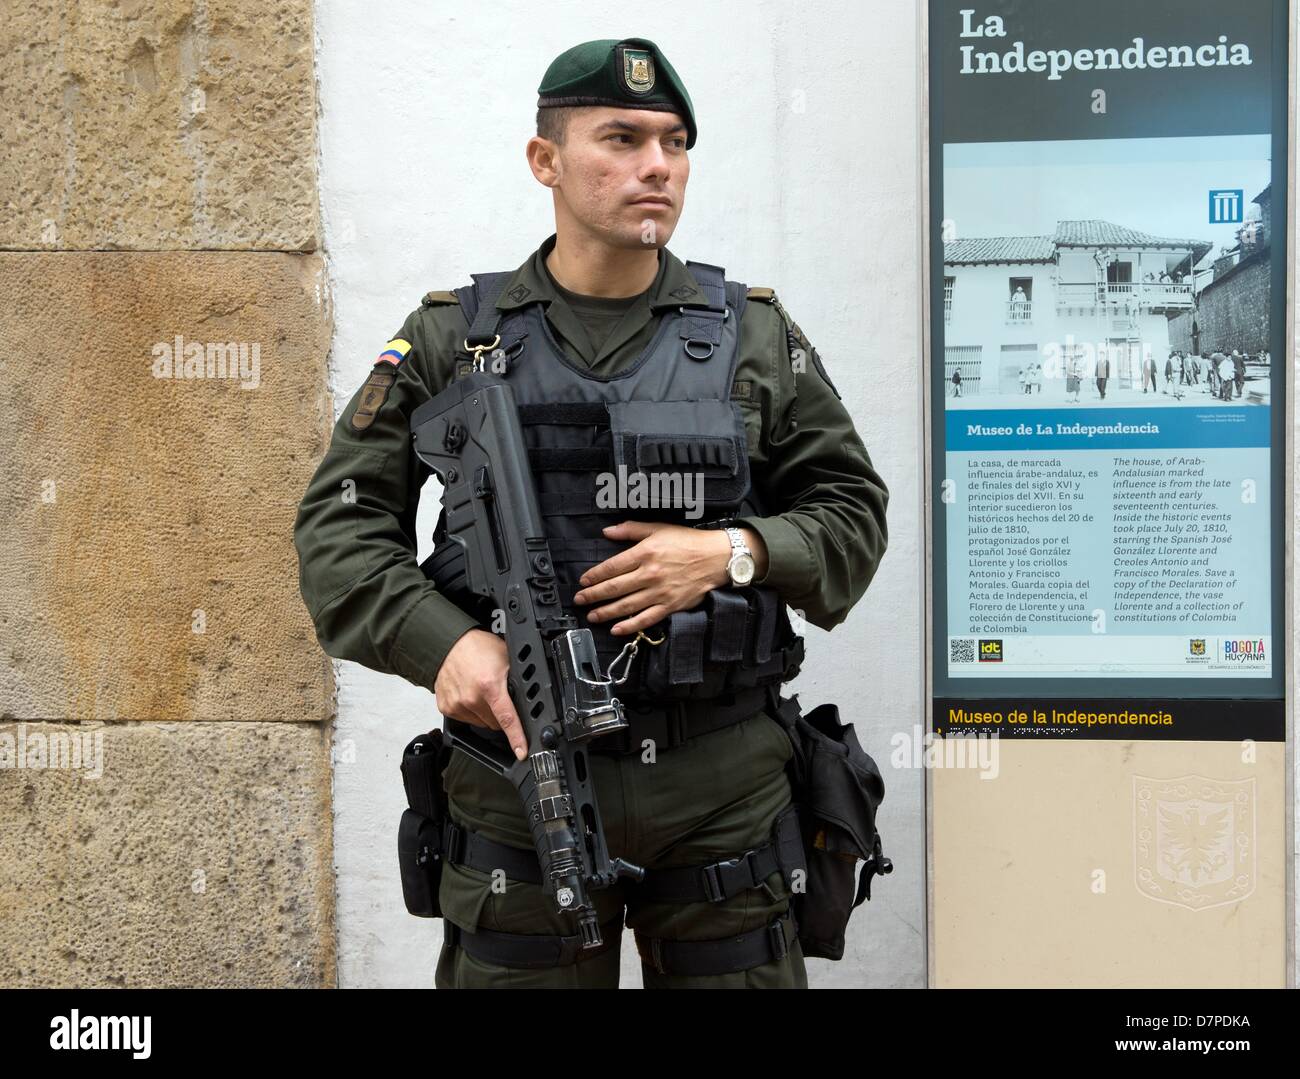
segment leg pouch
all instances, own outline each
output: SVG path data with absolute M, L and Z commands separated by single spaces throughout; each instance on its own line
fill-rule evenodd
M 844 954 L 846 927 L 853 910 L 870 896 L 871 876 L 892 872 L 892 863 L 883 855 L 875 815 L 884 795 L 883 779 L 874 760 L 862 750 L 852 725 L 841 723 L 836 705 L 825 704 L 801 715 L 796 697 L 780 701 L 778 716 L 794 743 L 795 753 L 789 765 L 803 842 L 806 873 L 802 889 L 795 888 L 794 906 L 799 937 L 805 956 L 839 960 Z
M 444 860 L 443 841 L 449 816 L 441 777 L 452 749 L 443 740 L 442 731 L 436 729 L 412 740 L 403 751 L 401 770 L 409 808 L 403 812 L 398 829 L 398 854 L 403 898 L 409 913 L 421 917 L 441 917 L 438 896 Z

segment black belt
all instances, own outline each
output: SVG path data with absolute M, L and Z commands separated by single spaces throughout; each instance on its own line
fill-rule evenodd
M 758 714 L 767 705 L 768 695 L 765 688 L 751 687 L 720 698 L 700 701 L 694 700 L 669 701 L 643 706 L 633 702 L 624 702 L 624 711 L 628 724 L 628 729 L 594 738 L 588 744 L 589 752 L 621 756 L 642 753 L 645 740 L 651 740 L 657 750 L 676 747 L 695 737 L 739 723 Z

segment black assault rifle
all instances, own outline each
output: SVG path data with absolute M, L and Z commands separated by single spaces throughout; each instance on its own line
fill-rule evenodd
M 541 867 L 543 886 L 561 911 L 576 914 L 585 949 L 602 943 L 598 919 L 588 891 L 612 885 L 620 875 L 643 880 L 644 869 L 609 856 L 585 748 L 589 739 L 628 728 L 623 709 L 600 670 L 591 632 L 562 611 L 548 542 L 511 387 L 498 377 L 477 370 L 457 380 L 412 413 L 411 424 L 416 455 L 441 479 L 447 540 L 463 548 L 466 587 L 503 613 L 509 663 L 508 690 L 527 737 L 528 756 L 524 759 L 468 731 L 444 731 L 450 744 L 512 782 L 521 797 Z

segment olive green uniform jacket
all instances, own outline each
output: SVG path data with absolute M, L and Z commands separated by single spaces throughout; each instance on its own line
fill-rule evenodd
M 411 413 L 452 381 L 456 359 L 469 327 L 450 292 L 430 292 L 393 336 L 411 345 L 400 365 L 382 364 L 353 397 L 334 426 L 332 440 L 301 501 L 295 524 L 301 590 L 321 645 L 329 655 L 400 676 L 431 691 L 444 658 L 457 639 L 478 624 L 426 580 L 417 563 L 415 522 L 419 492 L 430 472 L 413 454 L 409 425 Z M 827 630 L 840 623 L 867 589 L 885 549 L 888 493 L 818 355 L 769 289 L 751 288 L 742 323 L 732 396 L 744 414 L 753 479 L 771 516 L 741 518 L 765 540 L 770 564 L 759 582 L 771 587 L 810 623 Z M 544 261 L 556 242 L 553 235 L 517 270 L 496 304 L 502 311 L 542 299 L 553 334 L 569 356 L 604 377 L 616 373 L 641 354 L 652 338 L 659 316 L 700 291 L 685 265 L 664 248 L 651 289 L 625 315 L 596 353 L 581 322 L 558 293 Z

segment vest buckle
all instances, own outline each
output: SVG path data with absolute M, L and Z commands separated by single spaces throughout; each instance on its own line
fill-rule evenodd
M 679 306 L 678 310 L 681 317 L 695 320 L 695 325 L 690 326 L 687 332 L 701 330 L 710 334 L 711 339 L 688 337 L 683 332 L 683 348 L 687 355 L 694 360 L 701 361 L 709 359 L 713 354 L 716 342 L 722 340 L 720 327 L 730 316 L 730 309 L 724 306 L 720 313 L 715 309 L 695 309 L 690 311 L 684 306 Z M 711 327 L 699 324 L 701 319 L 711 321 L 716 319 L 716 325 Z

